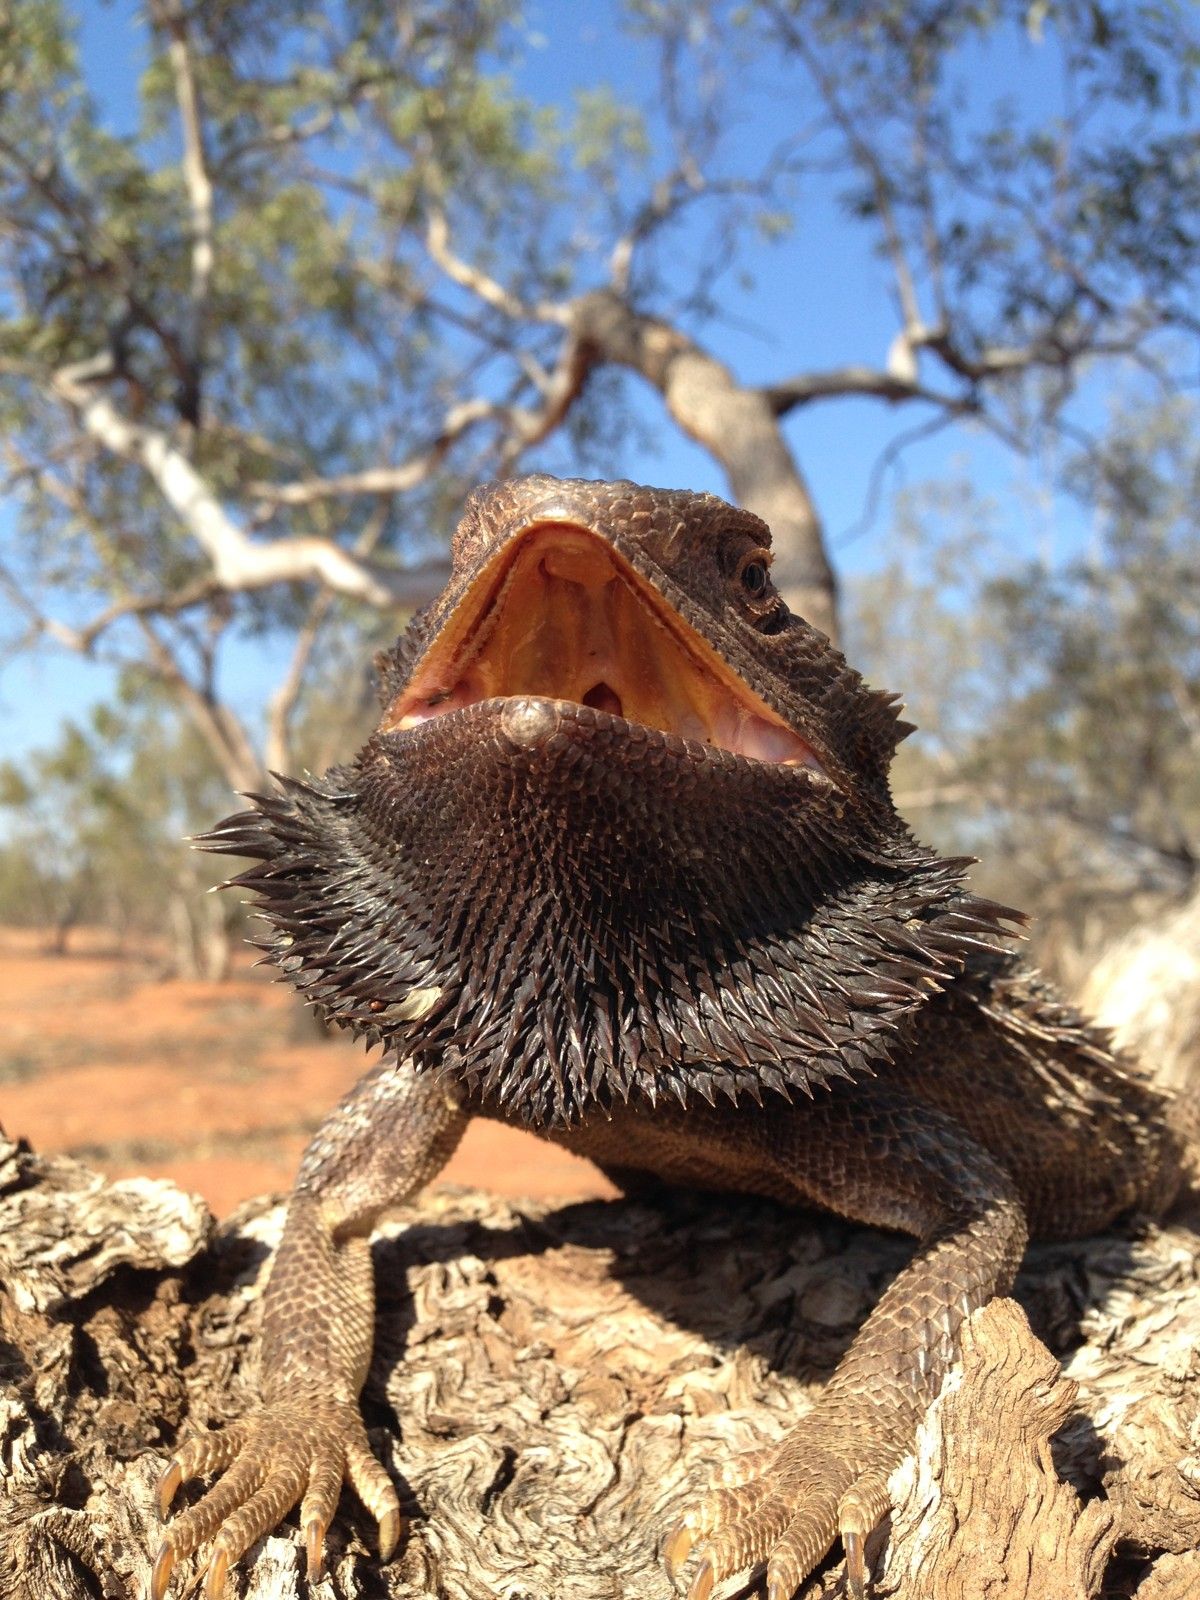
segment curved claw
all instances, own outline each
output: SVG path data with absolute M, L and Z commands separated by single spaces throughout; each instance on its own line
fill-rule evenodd
M 845 1556 L 847 1592 L 850 1600 L 865 1600 L 866 1588 L 865 1540 L 889 1512 L 891 1503 L 886 1474 L 877 1471 L 853 1483 L 843 1495 L 838 1507 L 837 1519 Z
M 213 1550 L 205 1569 L 204 1600 L 220 1600 L 223 1595 L 229 1566 L 228 1552 L 219 1544 Z
M 160 1546 L 155 1559 L 150 1582 L 150 1600 L 163 1600 L 167 1592 L 175 1562 L 175 1551 L 169 1543 L 164 1541 Z
M 325 1572 L 324 1561 L 324 1538 L 328 1527 L 317 1518 L 313 1518 L 306 1524 L 305 1533 L 307 1572 L 310 1583 L 318 1583 L 322 1581 Z
M 156 1488 L 158 1517 L 161 1522 L 165 1522 L 168 1516 L 171 1504 L 183 1481 L 183 1470 L 178 1458 L 172 1458 L 159 1477 Z
M 379 1545 L 380 1557 L 383 1562 L 389 1561 L 395 1552 L 401 1530 L 401 1514 L 398 1508 L 393 1507 L 385 1511 L 379 1522 Z
M 845 1530 L 842 1536 L 845 1555 L 848 1594 L 851 1600 L 865 1600 L 865 1566 L 864 1545 L 861 1533 L 854 1530 Z
M 668 1535 L 664 1542 L 662 1550 L 662 1558 L 670 1579 L 675 1580 L 693 1547 L 696 1535 L 685 1518 Z
M 696 1572 L 688 1591 L 687 1600 L 708 1600 L 715 1582 L 715 1571 L 711 1561 L 705 1560 Z

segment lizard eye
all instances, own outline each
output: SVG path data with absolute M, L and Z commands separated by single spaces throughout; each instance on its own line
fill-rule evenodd
M 758 551 L 752 551 L 745 556 L 739 565 L 737 572 L 737 579 L 748 596 L 754 600 L 762 600 L 768 593 L 770 586 L 768 562 L 763 553 Z

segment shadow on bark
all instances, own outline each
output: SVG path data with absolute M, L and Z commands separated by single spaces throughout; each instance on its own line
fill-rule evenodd
M 321 1597 L 462 1600 L 669 1600 L 657 1549 L 663 1530 L 727 1455 L 778 1438 L 821 1386 L 878 1294 L 911 1252 L 906 1242 L 765 1202 L 681 1194 L 555 1208 L 446 1189 L 401 1214 L 374 1245 L 380 1292 L 376 1357 L 363 1402 L 374 1445 L 401 1487 L 412 1524 L 395 1562 L 378 1567 L 367 1518 L 348 1491 L 329 1540 L 331 1571 Z M 1182 1599 L 1200 1592 L 1199 1291 L 1194 1235 L 1180 1224 L 1034 1250 L 1013 1301 L 998 1301 L 970 1320 L 959 1363 L 922 1429 L 917 1453 L 894 1474 L 895 1516 L 873 1548 L 878 1594 L 908 1600 Z M 280 1204 L 252 1202 L 219 1228 L 199 1202 L 151 1179 L 109 1183 L 80 1165 L 0 1142 L 0 1600 L 142 1596 L 159 1535 L 151 1495 L 160 1457 L 185 1428 L 218 1425 L 246 1410 L 254 1393 L 259 1288 L 283 1218 Z M 296 1516 L 252 1552 L 230 1592 L 270 1600 L 306 1593 Z M 841 1565 L 835 1554 L 806 1594 L 841 1595 Z M 1032 1334 L 1023 1306 L 1066 1367 Z

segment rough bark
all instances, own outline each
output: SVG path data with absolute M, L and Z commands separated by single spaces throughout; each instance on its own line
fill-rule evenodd
M 374 1444 L 399 1484 L 413 1521 L 396 1561 L 378 1568 L 365 1515 L 347 1492 L 331 1538 L 331 1572 L 322 1596 L 455 1600 L 666 1600 L 671 1590 L 656 1557 L 662 1528 L 729 1453 L 779 1437 L 824 1381 L 870 1304 L 909 1253 L 904 1241 L 767 1204 L 672 1193 L 651 1201 L 519 1206 L 474 1192 L 436 1191 L 392 1222 L 374 1246 L 381 1290 L 376 1357 L 364 1404 Z M 897 1512 L 873 1551 L 881 1594 L 907 1600 L 1182 1599 L 1197 1592 L 1200 1533 L 1200 1435 L 1196 1427 L 1200 1299 L 1194 1235 L 1179 1223 L 1034 1251 L 1017 1291 L 1035 1331 L 1065 1363 L 1063 1373 L 1013 1301 L 994 1302 L 968 1324 L 962 1358 L 922 1430 L 917 1453 L 894 1476 Z M 0 1142 L 0 1600 L 143 1595 L 157 1533 L 151 1495 L 159 1454 L 187 1427 L 219 1424 L 245 1409 L 253 1394 L 259 1286 L 283 1216 L 278 1202 L 253 1202 L 219 1227 L 200 1204 L 162 1181 L 106 1182 L 82 1166 Z M 231 1592 L 280 1600 L 306 1593 L 295 1519 L 253 1551 Z M 808 1593 L 841 1594 L 840 1563 L 831 1561 Z

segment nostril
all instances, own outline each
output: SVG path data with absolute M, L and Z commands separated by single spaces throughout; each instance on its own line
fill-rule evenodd
M 620 696 L 606 682 L 600 681 L 587 691 L 582 698 L 582 704 L 615 716 L 623 716 L 623 706 Z

